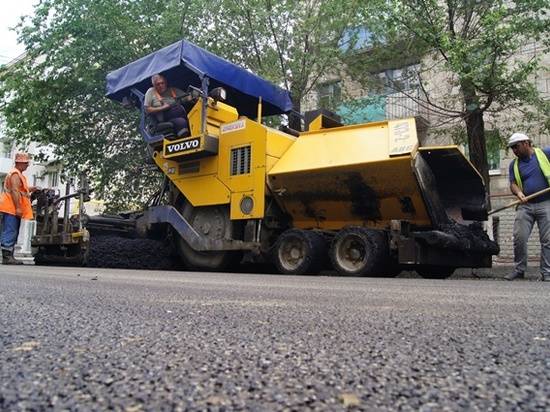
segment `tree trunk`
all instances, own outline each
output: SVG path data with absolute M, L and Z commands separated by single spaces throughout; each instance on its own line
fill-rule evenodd
M 291 112 L 288 116 L 289 127 L 292 129 L 299 131 L 302 131 L 302 120 L 300 115 Z M 301 104 L 299 99 L 294 98 L 293 101 L 293 110 L 298 113 L 301 113 Z
M 487 157 L 486 140 L 485 135 L 483 113 L 480 109 L 476 109 L 472 111 L 468 111 L 465 117 L 466 126 L 470 159 L 473 165 L 474 165 L 481 175 L 485 184 L 488 194 L 490 194 L 490 188 L 489 169 Z M 490 207 L 490 203 L 489 201 L 488 207 Z
M 486 143 L 483 114 L 484 113 L 480 108 L 479 98 L 476 93 L 474 86 L 470 80 L 462 79 L 460 83 L 466 109 L 464 116 L 464 120 L 466 124 L 467 136 L 470 160 L 481 175 L 487 191 L 488 195 L 490 194 L 489 166 L 488 165 Z M 490 199 L 489 195 L 487 201 L 488 203 L 488 208 L 490 208 Z

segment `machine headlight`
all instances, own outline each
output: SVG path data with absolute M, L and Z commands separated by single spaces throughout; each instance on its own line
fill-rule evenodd
M 254 206 L 254 202 L 253 198 L 249 196 L 246 196 L 241 199 L 240 205 L 240 209 L 243 214 L 251 214 L 252 211 Z
M 209 94 L 209 97 L 213 98 L 216 101 L 225 101 L 227 97 L 227 94 L 225 89 L 221 87 L 217 87 L 217 88 L 212 89 Z

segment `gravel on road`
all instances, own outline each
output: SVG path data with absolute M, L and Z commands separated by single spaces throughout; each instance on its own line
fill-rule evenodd
M 114 270 L 86 268 L 0 267 L 0 410 L 260 410 L 550 410 L 550 284 L 541 282 L 503 282 L 491 280 L 446 280 L 316 277 L 299 277 L 272 275 Z

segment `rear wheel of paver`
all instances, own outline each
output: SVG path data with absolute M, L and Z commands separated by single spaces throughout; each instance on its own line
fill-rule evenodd
M 348 276 L 371 276 L 384 275 L 385 265 L 389 260 L 387 240 L 383 232 L 359 227 L 348 227 L 340 231 L 333 240 L 330 251 L 330 256 L 333 266 L 340 274 Z
M 291 229 L 282 233 L 275 244 L 273 252 L 273 257 L 274 263 L 280 273 L 296 275 L 309 274 L 317 274 L 321 269 L 326 258 L 327 249 L 325 237 L 320 233 L 313 231 L 295 229 Z
M 441 266 L 435 265 L 422 265 L 415 269 L 418 274 L 424 278 L 429 279 L 445 279 L 449 277 L 454 273 L 455 269 L 454 267 Z

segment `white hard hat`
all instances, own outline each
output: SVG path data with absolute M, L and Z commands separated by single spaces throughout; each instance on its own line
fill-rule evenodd
M 510 147 L 521 141 L 526 141 L 530 140 L 527 135 L 526 135 L 522 133 L 514 133 L 509 139 L 508 143 L 508 147 Z

